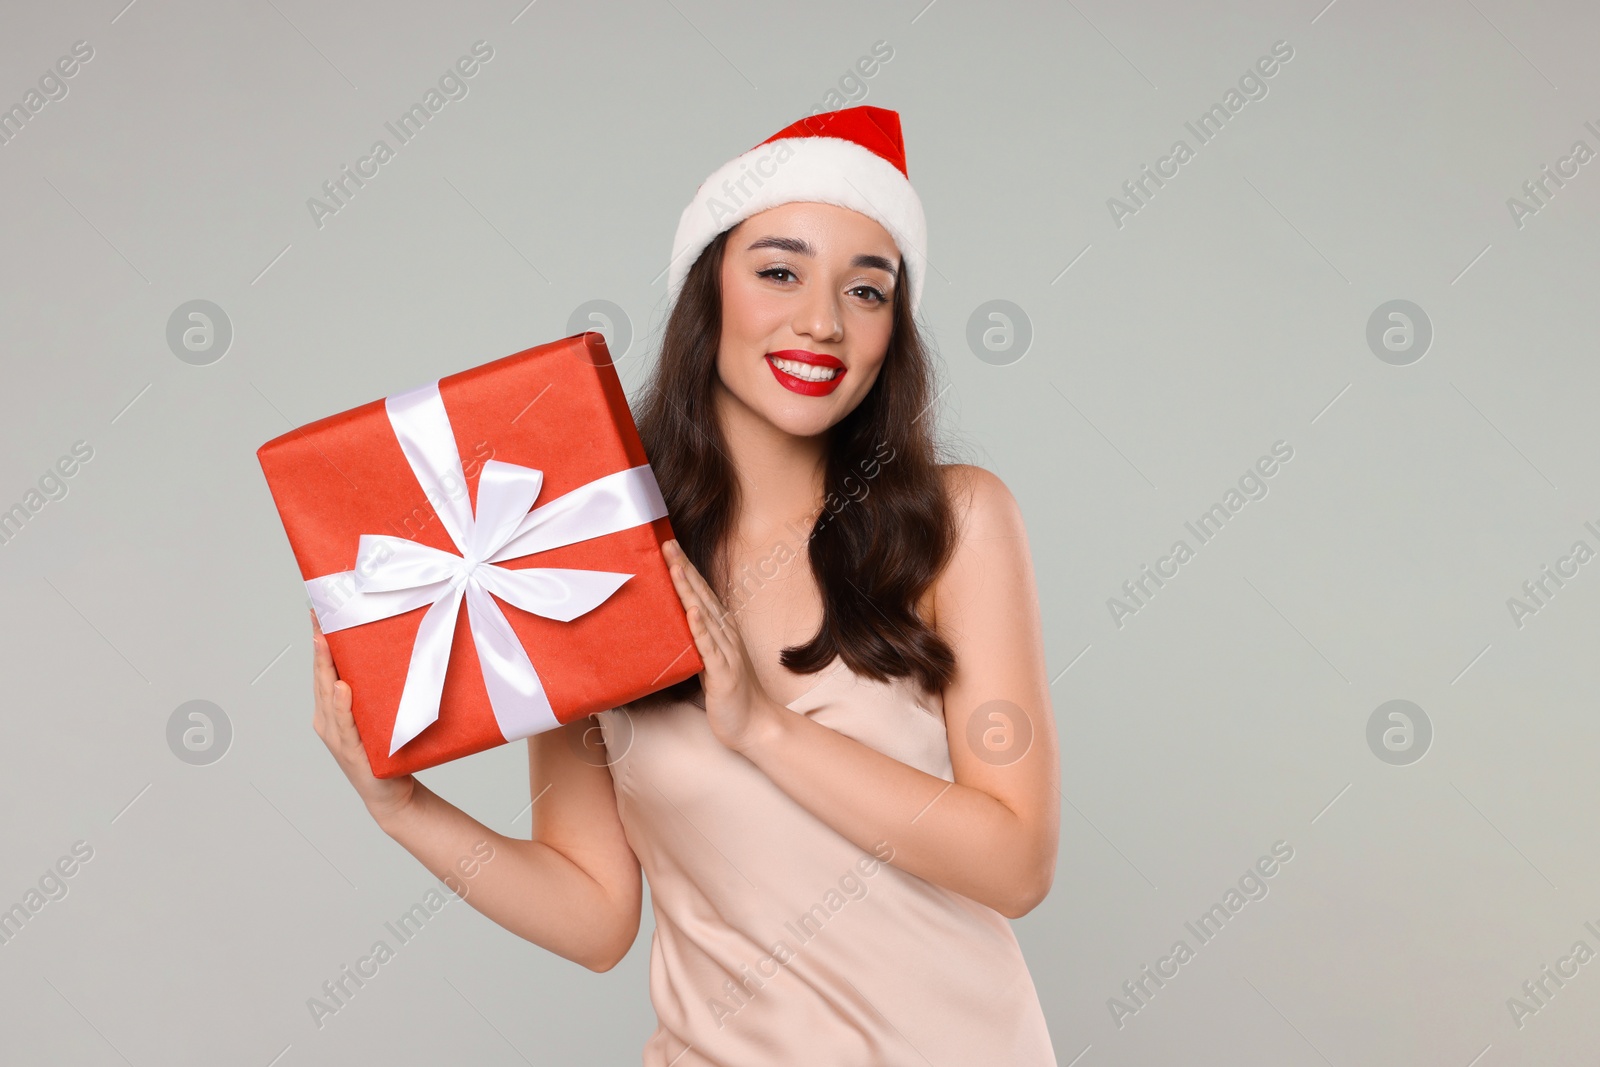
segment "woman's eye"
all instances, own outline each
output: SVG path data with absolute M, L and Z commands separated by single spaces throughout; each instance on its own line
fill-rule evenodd
M 877 306 L 888 303 L 888 297 L 880 290 L 875 287 L 867 285 L 861 285 L 852 288 L 849 292 L 867 294 L 866 298 L 870 300 Z M 793 272 L 789 268 L 781 267 L 773 267 L 756 272 L 758 277 L 769 278 L 782 282 L 795 280 Z

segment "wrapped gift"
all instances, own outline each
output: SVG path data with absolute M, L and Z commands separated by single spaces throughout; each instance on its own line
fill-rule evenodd
M 260 446 L 257 454 L 339 675 L 352 686 L 354 718 L 375 775 L 388 778 L 442 763 L 624 704 L 689 677 L 703 668 L 660 547 L 674 534 L 602 334 L 589 332 L 524 351 L 306 425 Z

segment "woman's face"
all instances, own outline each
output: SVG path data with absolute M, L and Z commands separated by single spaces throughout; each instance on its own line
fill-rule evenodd
M 811 437 L 823 433 L 855 408 L 870 390 L 884 362 L 894 318 L 893 300 L 899 299 L 898 249 L 889 233 L 877 222 L 851 209 L 815 202 L 790 202 L 751 216 L 729 232 L 721 268 L 722 326 L 717 368 L 721 384 L 733 400 L 788 434 Z

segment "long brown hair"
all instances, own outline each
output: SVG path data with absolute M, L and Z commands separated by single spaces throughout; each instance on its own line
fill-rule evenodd
M 824 603 L 821 626 L 807 643 L 782 649 L 780 663 L 793 673 L 813 674 L 839 655 L 853 671 L 879 681 L 910 675 L 925 689 L 939 693 L 954 677 L 954 650 L 918 612 L 918 602 L 948 561 L 957 537 L 955 510 L 946 492 L 933 425 L 933 369 L 908 303 L 909 283 L 903 258 L 892 298 L 894 320 L 884 364 L 875 383 L 857 407 L 829 431 L 823 500 L 796 554 L 807 558 Z M 710 243 L 689 270 L 665 327 L 660 356 L 636 410 L 636 422 L 681 547 L 716 591 L 726 588 L 725 545 L 740 509 L 737 480 L 713 405 L 722 313 L 720 276 L 728 229 Z M 662 692 L 683 699 L 700 689 L 698 674 Z

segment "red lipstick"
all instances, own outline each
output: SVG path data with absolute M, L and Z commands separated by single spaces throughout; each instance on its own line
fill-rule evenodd
M 765 358 L 774 376 L 783 387 L 799 394 L 819 397 L 828 395 L 835 390 L 848 371 L 843 362 L 829 355 L 802 350 L 783 350 L 767 354 Z M 836 369 L 837 373 L 831 379 L 822 381 L 811 381 L 785 371 L 775 363 L 775 358 L 819 367 Z

